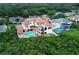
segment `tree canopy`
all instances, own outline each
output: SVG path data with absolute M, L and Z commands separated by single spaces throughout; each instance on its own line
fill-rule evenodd
M 59 11 L 64 12 L 70 11 L 74 9 L 76 9 L 76 7 L 78 7 L 78 4 L 73 3 L 75 4 L 62 4 L 64 3 L 60 4 L 51 4 L 53 3 L 47 4 L 48 3 L 42 4 L 43 3 L 37 4 L 30 4 L 32 3 L 24 4 L 15 4 L 17 3 L 10 4 L 4 3 L 6 4 L 0 4 L 0 16 L 4 17 L 5 16 L 10 16 L 8 17 L 15 16 L 22 16 L 35 15 L 39 15 L 44 14 L 53 15 L 55 11 Z M 79 8 L 77 8 L 77 9 L 78 9 Z
M 42 54 L 47 55 L 64 55 L 62 54 L 66 55 L 70 55 L 69 54 L 73 55 L 74 54 L 78 55 L 79 54 L 78 50 L 79 51 L 78 47 L 79 49 L 79 31 L 77 30 L 66 31 L 59 34 L 61 35 L 57 36 L 52 35 L 48 36 L 41 36 L 29 38 L 19 39 L 17 36 L 16 29 L 14 25 L 9 25 L 11 26 L 8 26 L 7 32 L 1 33 L 0 34 L 0 54 L 2 54 L 7 55 L 5 54 L 10 55 L 24 55 L 22 54 L 27 55 L 44 55 Z M 75 35 L 76 34 L 78 35 Z
M 74 54 L 78 55 L 79 54 L 78 50 L 79 52 L 79 29 L 78 31 L 79 26 L 78 26 L 79 24 L 72 24 L 72 28 L 76 28 L 75 30 L 71 30 L 60 33 L 59 36 L 49 35 L 51 36 L 40 36 L 28 38 L 24 38 L 22 39 L 18 38 L 17 32 L 16 31 L 15 24 L 12 24 L 8 23 L 8 19 L 8 18 L 14 16 L 12 17 L 17 16 L 21 16 L 25 17 L 34 16 L 45 14 L 49 15 L 50 16 L 54 15 L 55 12 L 59 11 L 64 12 L 71 11 L 73 8 L 73 10 L 77 8 L 78 6 L 79 8 L 79 4 L 74 4 L 76 3 L 72 4 L 47 4 L 48 3 L 43 4 L 39 3 L 41 4 L 30 4 L 32 3 L 28 4 L 30 3 L 26 4 L 20 4 L 12 3 L 14 4 L 9 4 L 5 3 L 7 4 L 0 4 L 0 22 L 1 24 L 5 24 L 7 21 L 8 25 L 7 23 L 7 27 L 8 27 L 6 32 L 1 32 L 0 35 L 0 54 L 3 55 L 1 54 L 7 55 L 5 54 L 10 55 L 24 55 L 22 54 L 27 55 L 44 55 L 42 54 L 47 55 L 70 55 L 68 54 L 74 55 Z M 57 15 L 56 18 L 65 17 L 64 15 Z M 18 20 L 17 21 L 18 23 Z

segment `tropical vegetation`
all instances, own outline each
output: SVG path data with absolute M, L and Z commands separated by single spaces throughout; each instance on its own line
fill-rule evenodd
M 24 54 L 29 55 L 44 55 L 42 54 L 47 55 L 60 55 L 64 54 L 66 55 L 73 54 L 71 55 L 75 54 L 79 54 L 78 50 L 79 51 L 78 47 L 79 49 L 79 31 L 78 30 L 74 30 L 66 31 L 59 34 L 61 35 L 57 36 L 52 35 L 48 36 L 41 36 L 29 38 L 19 39 L 17 36 L 16 29 L 14 25 L 9 25 L 11 26 L 8 26 L 7 32 L 1 33 L 0 34 L 0 54 L 3 55 L 1 54 L 7 55 L 5 54 L 10 55 L 19 55 L 17 54 L 22 55 Z
M 79 52 L 79 28 L 78 24 L 72 24 L 72 26 L 70 26 L 74 29 L 66 31 L 65 31 L 59 34 L 59 36 L 49 35 L 51 36 L 40 36 L 28 38 L 19 39 L 17 34 L 15 26 L 17 24 L 11 24 L 8 19 L 10 18 L 8 17 L 20 16 L 27 17 L 32 16 L 36 16 L 44 14 L 47 14 L 52 17 L 55 13 L 55 12 L 59 11 L 64 12 L 71 11 L 73 8 L 73 10 L 75 9 L 79 9 L 76 7 L 79 7 L 79 4 L 0 4 L 0 24 L 6 24 L 8 27 L 6 32 L 1 32 L 0 35 L 0 54 L 3 55 L 7 55 L 5 54 L 10 55 L 67 55 L 71 54 L 71 55 L 75 54 L 77 55 L 79 54 L 78 50 Z M 60 16 L 59 14 L 58 16 L 55 16 L 59 18 L 60 17 L 65 17 L 64 15 Z M 18 23 L 18 20 L 17 21 Z

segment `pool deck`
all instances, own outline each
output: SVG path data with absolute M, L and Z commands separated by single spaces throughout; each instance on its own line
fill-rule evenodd
M 22 34 L 23 35 L 18 35 L 19 38 L 28 38 L 35 37 L 43 35 L 46 36 L 50 36 L 50 34 L 42 34 L 38 32 L 37 31 L 35 36 L 29 36 Z M 51 33 L 55 35 L 58 36 L 58 34 L 54 32 Z M 35 32 L 33 31 L 27 31 L 30 32 Z
M 23 34 L 24 35 L 18 35 L 19 38 L 25 38 L 36 37 L 42 35 L 37 32 L 38 33 L 34 36 L 27 36 Z M 32 32 L 34 31 L 30 31 L 28 32 Z

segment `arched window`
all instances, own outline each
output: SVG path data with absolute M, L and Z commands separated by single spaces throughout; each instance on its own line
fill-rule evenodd
M 47 34 L 47 32 L 44 33 Z
M 22 31 L 25 32 L 25 30 Z
M 47 30 L 47 27 L 45 27 L 45 30 Z

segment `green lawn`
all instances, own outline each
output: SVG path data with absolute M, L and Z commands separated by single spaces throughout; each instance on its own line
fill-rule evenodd
M 79 36 L 79 30 L 67 30 L 69 31 L 65 31 L 64 33 L 71 36 Z

